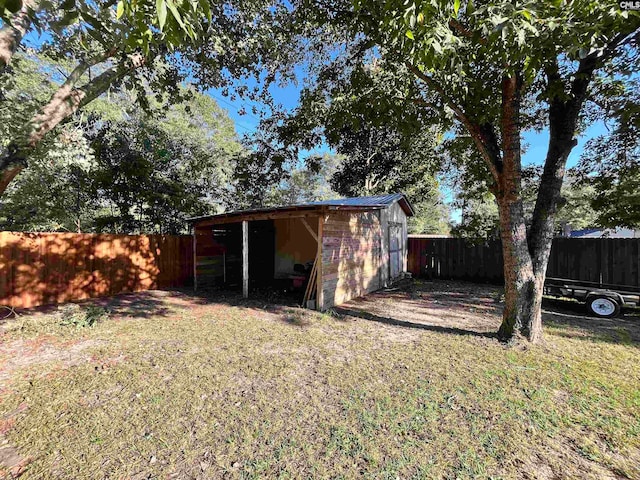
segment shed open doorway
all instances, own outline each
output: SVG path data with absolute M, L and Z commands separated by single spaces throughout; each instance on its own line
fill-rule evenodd
M 318 251 L 318 216 L 246 220 L 208 225 L 196 225 L 194 239 L 196 287 L 201 292 L 216 290 L 242 291 L 244 297 L 255 295 L 262 295 L 271 299 L 276 298 L 287 304 L 305 305 L 317 295 L 307 286 L 316 284 L 315 278 L 312 279 L 313 267 Z

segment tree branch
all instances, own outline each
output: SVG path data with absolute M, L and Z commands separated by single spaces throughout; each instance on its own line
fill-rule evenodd
M 596 68 L 600 67 L 603 63 L 614 55 L 617 48 L 621 46 L 626 45 L 633 40 L 637 42 L 640 41 L 640 28 L 637 28 L 629 32 L 622 32 L 618 34 L 603 48 L 600 54 L 597 50 L 585 58 L 587 59 L 593 56 L 598 62 Z
M 568 98 L 557 93 L 549 98 L 549 128 L 550 132 L 549 145 L 529 233 L 529 247 L 537 274 L 541 274 L 549 255 L 550 239 L 553 235 L 555 219 L 568 156 L 577 143 L 574 136 L 579 116 L 587 97 L 589 88 L 595 71 L 614 55 L 619 47 L 640 39 L 640 29 L 635 29 L 629 32 L 620 32 L 601 50 L 593 52 L 580 61 L 569 88 Z M 562 84 L 557 59 L 545 69 L 549 89 Z
M 25 34 L 29 31 L 32 21 L 32 14 L 39 6 L 38 2 L 25 0 L 20 10 L 11 17 L 10 23 L 5 23 L 0 30 L 0 74 L 4 72 L 8 66 L 14 54 L 21 42 Z
M 434 79 L 427 75 L 408 61 L 404 63 L 410 71 L 430 87 L 437 92 L 445 103 L 454 113 L 456 117 L 465 127 L 471 135 L 474 142 L 486 164 L 495 182 L 499 184 L 500 176 L 499 167 L 501 163 L 500 151 L 495 132 L 490 124 L 479 125 L 470 119 L 459 105 L 458 105 L 450 98 L 446 92 Z
M 426 107 L 436 111 L 441 111 L 442 107 L 434 103 L 430 102 L 427 101 L 421 98 L 411 98 L 410 101 L 415 104 L 418 105 Z
M 20 172 L 26 165 L 26 159 L 34 147 L 54 128 L 72 115 L 80 108 L 99 96 L 106 91 L 109 87 L 132 71 L 142 66 L 145 60 L 142 54 L 136 53 L 128 56 L 122 61 L 110 68 L 81 87 L 75 88 L 76 84 L 89 67 L 92 62 L 96 62 L 105 57 L 108 52 L 79 64 L 54 94 L 48 103 L 41 108 L 20 130 L 8 145 L 5 152 L 0 158 L 0 195 L 4 192 L 8 185 Z
M 455 19 L 450 19 L 448 23 L 449 28 L 453 31 L 457 32 L 462 36 L 468 39 L 486 46 L 487 40 L 478 34 L 476 34 L 471 30 L 466 27 L 457 20 Z
M 78 64 L 54 94 L 50 100 L 22 129 L 22 135 L 18 135 L 15 141 L 19 148 L 33 148 L 43 139 L 45 135 L 62 121 L 72 115 L 76 110 L 101 94 L 90 96 L 89 93 L 93 93 L 95 86 L 101 83 L 116 67 L 124 68 L 118 65 L 107 70 L 101 75 L 90 81 L 82 88 L 75 88 L 77 84 L 90 67 L 102 63 L 110 58 L 116 51 L 115 47 L 109 51 L 98 54 Z
M 625 45 L 632 40 L 640 41 L 640 28 L 629 32 L 618 33 L 601 51 L 596 51 L 590 54 L 580 61 L 570 88 L 571 97 L 566 106 L 569 111 L 569 115 L 577 117 L 585 101 L 588 87 L 591 82 L 595 70 L 600 67 L 615 54 L 615 51 L 621 46 Z
M 405 64 L 410 71 L 434 90 L 439 94 L 445 102 L 454 112 L 458 116 L 461 121 L 464 117 L 466 120 L 466 115 L 458 105 L 448 96 L 446 92 L 434 79 L 427 75 L 418 68 L 406 60 Z
M 77 108 L 81 108 L 108 90 L 113 84 L 121 79 L 129 73 L 143 66 L 146 60 L 144 56 L 140 53 L 135 53 L 127 56 L 126 60 L 114 66 L 110 69 L 97 76 L 86 85 L 78 89 L 85 94 Z

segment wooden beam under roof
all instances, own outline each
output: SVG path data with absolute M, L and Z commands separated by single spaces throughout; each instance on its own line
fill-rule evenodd
M 259 210 L 261 211 L 232 212 L 206 217 L 191 219 L 190 222 L 200 228 L 209 226 L 236 223 L 240 223 L 245 220 L 248 221 L 271 220 L 287 218 L 305 218 L 316 217 L 328 211 L 362 211 L 379 210 L 387 207 L 379 205 L 355 206 L 333 206 L 320 205 L 316 206 L 303 206 L 287 208 L 276 208 L 267 211 Z
M 209 226 L 243 222 L 244 221 L 250 221 L 269 220 L 295 218 L 302 218 L 317 217 L 318 212 L 314 210 L 308 211 L 288 211 L 278 212 L 278 211 L 240 215 L 232 215 L 207 219 L 202 220 L 195 223 L 198 227 L 205 227 Z
M 317 243 L 318 241 L 318 237 L 317 235 L 306 220 L 307 219 L 303 217 L 302 216 L 301 221 L 310 234 L 314 239 Z

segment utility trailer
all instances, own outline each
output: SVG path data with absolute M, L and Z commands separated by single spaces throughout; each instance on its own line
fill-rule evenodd
M 573 298 L 585 303 L 588 311 L 594 315 L 603 318 L 611 318 L 617 316 L 623 307 L 629 307 L 640 306 L 640 287 L 624 285 L 616 285 L 556 278 L 547 278 L 545 282 L 544 293 L 546 295 L 557 297 Z

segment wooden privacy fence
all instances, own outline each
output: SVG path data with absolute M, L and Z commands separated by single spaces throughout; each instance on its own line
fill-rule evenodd
M 595 239 L 557 238 L 553 241 L 547 272 L 547 277 L 559 278 L 619 285 L 640 286 L 640 239 Z M 473 245 L 464 239 L 454 238 L 427 238 L 409 237 L 408 260 L 408 269 L 416 277 L 451 279 L 458 279 L 498 283 L 503 281 L 503 266 L 500 241 L 491 241 L 481 244 Z
M 183 286 L 193 281 L 193 249 L 192 236 L 134 235 L 0 232 L 0 305 L 23 308 L 143 290 Z

